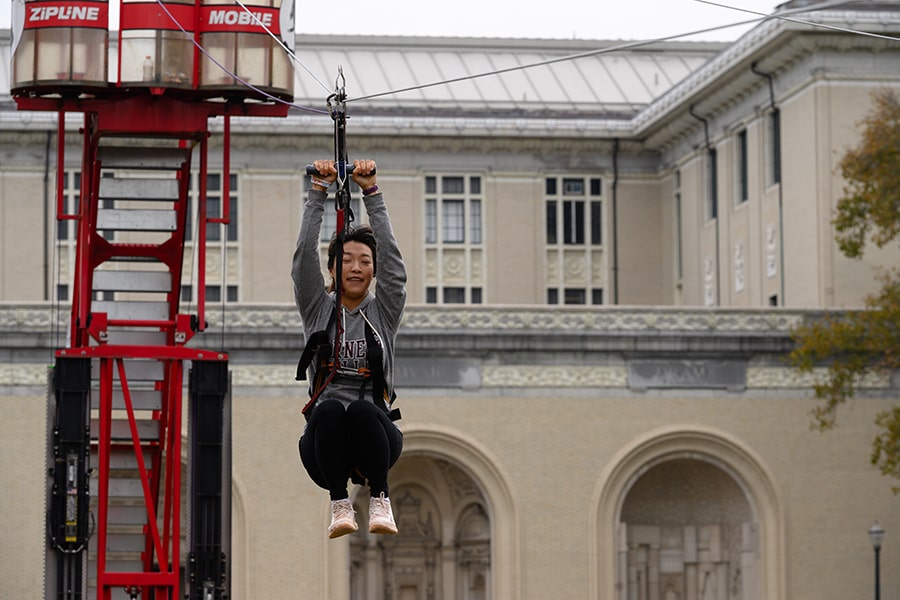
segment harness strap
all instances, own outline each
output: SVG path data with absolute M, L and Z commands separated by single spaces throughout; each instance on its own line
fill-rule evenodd
M 392 393 L 390 398 L 386 389 L 383 366 L 383 347 L 375 331 L 366 318 L 365 329 L 365 335 L 367 343 L 367 362 L 371 371 L 373 402 L 388 415 L 393 422 L 401 418 L 399 409 L 390 409 L 389 407 L 395 397 Z
M 309 419 L 309 412 L 324 389 L 333 378 L 336 371 L 336 360 L 333 356 L 329 333 L 333 320 L 333 316 L 326 328 L 310 335 L 298 363 L 295 379 L 299 381 L 307 379 L 307 371 L 314 359 L 319 361 L 315 379 L 310 386 L 310 400 L 301 411 Z M 373 403 L 387 414 L 393 422 L 401 419 L 400 409 L 389 409 L 396 395 L 386 389 L 383 364 L 383 348 L 379 338 L 367 319 L 364 327 L 367 346 L 367 357 L 368 369 L 360 369 L 359 373 L 372 382 Z
M 307 371 L 316 356 L 331 356 L 331 346 L 327 330 L 322 330 L 312 334 L 309 338 L 298 362 L 295 380 L 302 381 L 307 379 Z

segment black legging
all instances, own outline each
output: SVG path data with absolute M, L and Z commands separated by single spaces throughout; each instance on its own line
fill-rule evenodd
M 331 500 L 348 499 L 347 483 L 354 468 L 367 480 L 372 496 L 379 496 L 382 492 L 388 497 L 388 472 L 400 455 L 403 443 L 403 435 L 387 415 L 373 403 L 364 400 L 354 401 L 346 409 L 342 403 L 336 400 L 322 400 L 314 409 L 304 432 L 299 441 L 299 450 L 302 463 L 312 479 L 317 485 L 329 491 Z

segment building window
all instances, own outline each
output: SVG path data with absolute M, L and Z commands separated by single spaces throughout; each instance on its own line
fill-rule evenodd
M 568 305 L 581 305 L 586 304 L 586 294 L 584 288 L 566 288 L 564 291 L 564 303 Z
M 585 236 L 584 227 L 585 222 L 584 211 L 584 201 L 567 201 L 562 202 L 563 210 L 563 240 L 565 244 L 583 244 Z
M 602 190 L 601 179 L 597 178 L 584 179 L 562 178 L 562 196 L 559 200 L 547 198 L 545 206 L 546 224 L 546 244 L 557 244 L 560 238 L 565 245 L 584 245 L 588 239 L 591 245 L 601 245 L 603 240 L 602 231 L 602 201 L 593 198 L 600 196 Z M 556 178 L 548 178 L 545 187 L 548 196 L 554 195 L 557 188 Z
M 465 287 L 443 287 L 443 304 L 461 304 L 465 303 Z
M 435 244 L 441 243 L 456 244 L 480 244 L 482 240 L 482 225 L 480 192 L 481 188 L 481 180 L 479 176 L 468 177 L 469 186 L 466 190 L 466 178 L 461 176 L 428 176 L 426 180 L 426 197 L 425 202 L 426 214 L 425 231 L 426 243 Z M 466 214 L 470 217 L 467 223 Z M 436 185 L 440 179 L 440 186 Z
M 337 229 L 337 212 L 333 207 L 333 203 L 326 203 L 323 221 L 320 233 L 320 241 L 326 244 L 330 242 Z M 354 220 L 352 223 L 353 227 L 359 226 L 364 222 L 360 209 L 361 199 L 352 196 L 349 205 Z M 348 215 L 345 214 L 345 220 Z
M 472 287 L 468 288 L 459 286 L 446 286 L 441 289 L 441 302 L 444 304 L 463 304 L 467 303 L 474 304 L 482 304 L 482 291 L 480 287 Z M 426 303 L 433 304 L 438 303 L 438 287 L 431 286 L 426 288 Z M 469 297 L 465 297 L 468 291 Z
M 604 293 L 603 288 L 593 288 L 589 290 L 582 288 L 564 288 L 563 295 L 564 304 L 575 305 L 583 305 L 587 304 L 586 298 L 589 296 L 591 305 L 604 305 Z M 547 288 L 547 304 L 552 305 L 560 304 L 560 290 L 557 288 Z
M 109 210 L 115 210 L 115 200 L 109 199 L 101 199 L 99 208 L 104 211 Z M 115 231 L 109 230 L 102 230 L 98 233 L 106 240 L 111 242 L 115 240 Z
M 229 223 L 223 227 L 221 223 L 207 223 L 207 241 L 222 241 L 222 228 L 224 228 L 226 241 L 238 241 L 238 199 L 236 194 L 237 188 L 237 178 L 235 174 L 230 174 L 229 203 Z M 223 205 L 222 174 L 207 174 L 207 217 L 211 219 L 221 218 Z
M 545 229 L 547 270 L 545 274 L 548 304 L 584 304 L 591 303 L 602 304 L 602 291 L 597 295 L 593 294 L 595 290 L 602 290 L 605 281 L 606 259 L 603 249 L 604 208 L 602 179 L 598 177 L 565 177 L 545 177 Z
M 207 219 L 213 219 L 220 218 L 222 209 L 222 175 L 218 173 L 207 173 Z M 226 227 L 225 237 L 226 241 L 233 242 L 239 241 L 238 226 L 238 207 L 239 203 L 238 190 L 238 179 L 236 174 L 231 174 L 229 182 L 229 222 Z M 187 225 L 185 236 L 186 241 L 192 241 L 196 227 L 200 224 L 194 224 L 195 208 L 199 200 L 199 187 L 197 179 L 199 174 L 195 172 L 191 177 L 189 184 L 190 199 L 188 208 Z M 222 223 L 207 223 L 207 241 L 222 241 Z
M 220 303 L 223 301 L 222 296 L 222 286 L 218 285 L 205 285 L 206 298 L 206 302 L 211 303 Z M 194 289 L 194 285 L 185 285 L 181 287 L 181 301 L 186 302 L 195 302 Z M 238 291 L 239 287 L 236 285 L 226 285 L 226 291 L 225 302 L 231 303 L 238 302 Z
M 482 227 L 481 204 L 480 200 L 476 200 L 472 199 L 469 204 L 470 210 L 470 242 L 474 244 L 480 244 L 482 241 Z
M 351 181 L 349 183 L 351 196 L 349 206 L 349 215 L 345 215 L 345 220 L 349 218 L 353 226 L 358 226 L 367 221 L 366 216 L 361 209 L 362 205 L 361 200 L 361 190 L 355 182 Z M 337 212 L 333 201 L 327 201 L 325 207 L 323 221 L 320 233 L 320 242 L 329 243 L 337 228 Z M 304 175 L 304 189 L 309 189 L 311 186 L 311 179 L 309 175 Z M 330 192 L 334 194 L 334 183 L 331 189 L 329 187 Z
M 80 188 L 81 173 L 68 171 L 64 173 L 64 211 L 66 215 L 76 215 L 79 208 Z M 77 238 L 77 220 L 65 219 L 67 220 L 59 220 L 57 224 L 57 240 L 73 240 Z
M 591 242 L 592 245 L 601 245 L 603 241 L 602 234 L 602 202 L 598 201 L 590 201 L 591 218 L 590 222 Z
M 484 279 L 483 242 L 482 178 L 478 175 L 429 175 L 424 178 L 424 228 L 426 263 L 433 266 L 426 279 L 426 303 L 481 303 Z
M 548 200 L 546 203 L 546 242 L 548 245 L 557 244 L 557 233 L 558 229 L 557 214 L 557 202 L 554 200 Z
M 745 128 L 739 132 L 737 136 L 737 163 L 736 167 L 737 173 L 737 198 L 739 204 L 747 201 L 749 197 L 749 186 L 748 181 L 749 177 L 748 170 L 747 137 L 747 132 Z
M 708 149 L 706 165 L 707 169 L 706 178 L 706 212 L 707 220 L 713 220 L 718 218 L 718 202 L 717 151 L 713 148 Z
M 781 160 L 780 127 L 780 111 L 776 109 L 769 114 L 767 121 L 767 163 L 768 182 L 770 185 L 779 184 L 781 181 Z
M 676 282 L 680 282 L 683 277 L 683 241 L 682 218 L 682 198 L 680 189 L 681 183 L 681 175 L 680 171 L 676 171 L 675 178 L 675 187 L 673 211 L 675 252 L 674 253 Z
M 218 264 L 208 263 L 206 277 L 208 284 L 206 288 L 206 301 L 211 302 L 222 302 L 222 283 L 237 279 L 237 273 L 228 271 L 231 266 L 239 264 L 239 226 L 240 208 L 239 178 L 234 172 L 229 175 L 229 224 L 206 223 L 207 250 L 218 250 L 222 259 Z M 206 210 L 208 219 L 221 218 L 223 207 L 223 173 L 207 173 L 206 186 Z M 193 171 L 189 183 L 189 201 L 187 211 L 187 225 L 185 233 L 185 241 L 193 241 L 200 225 L 196 208 L 199 202 L 199 171 Z M 196 291 L 191 284 L 185 283 L 182 287 L 181 300 L 186 301 L 196 300 Z M 233 295 L 235 302 L 238 295 L 237 286 L 225 284 L 227 297 Z M 196 281 L 197 276 L 194 272 L 191 276 Z M 237 255 L 230 260 L 225 257 Z M 234 288 L 233 294 L 229 289 Z
M 445 200 L 442 205 L 443 217 L 442 221 L 443 225 L 442 231 L 443 235 L 442 241 L 445 243 L 463 243 L 465 240 L 465 224 L 464 201 L 460 200 Z
M 54 269 L 49 275 L 53 280 L 48 289 L 53 290 L 56 301 L 67 302 L 71 300 L 69 286 L 55 281 L 56 274 L 60 269 L 74 274 L 76 257 L 76 243 L 78 235 L 78 226 L 79 220 L 71 219 L 55 219 L 56 234 L 55 253 L 55 260 L 61 265 Z M 81 172 L 65 171 L 63 175 L 63 214 L 71 216 L 77 215 L 80 208 L 80 196 Z

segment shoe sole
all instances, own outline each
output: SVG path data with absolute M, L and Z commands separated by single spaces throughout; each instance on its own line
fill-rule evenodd
M 372 523 L 369 528 L 369 532 L 373 534 L 386 534 L 390 535 L 399 533 L 397 529 L 388 524 L 384 524 Z
M 334 539 L 348 534 L 358 532 L 358 526 L 355 526 L 349 523 L 345 523 L 337 526 L 332 530 L 329 531 L 329 538 Z

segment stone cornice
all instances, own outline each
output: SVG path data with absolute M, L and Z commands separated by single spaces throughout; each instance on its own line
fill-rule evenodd
M 547 352 L 570 353 L 575 357 L 594 356 L 656 356 L 671 353 L 695 357 L 734 356 L 743 360 L 752 355 L 779 356 L 791 349 L 790 330 L 808 314 L 801 311 L 669 308 L 657 307 L 581 307 L 517 306 L 461 307 L 417 305 L 407 307 L 398 336 L 398 353 L 448 355 L 463 353 L 478 355 L 514 352 L 537 356 Z M 292 352 L 301 345 L 303 327 L 294 305 L 242 305 L 226 306 L 224 314 L 225 330 L 222 342 L 222 312 L 219 307 L 208 307 L 206 314 L 209 328 L 190 342 L 193 347 L 222 346 L 226 351 L 239 353 Z M 0 337 L 3 347 L 16 351 L 34 351 L 66 345 L 68 309 L 49 304 L 0 304 Z
M 752 334 L 757 335 L 785 335 L 806 316 L 820 312 L 784 309 L 721 309 L 674 307 L 656 307 L 506 306 L 500 305 L 455 307 L 451 306 L 411 305 L 405 310 L 401 331 L 413 332 L 464 331 L 468 332 L 487 331 L 595 333 L 625 333 L 651 335 L 663 333 L 685 333 L 715 335 Z M 272 330 L 303 329 L 295 307 L 290 304 L 237 304 L 226 306 L 224 313 L 228 331 L 264 332 Z M 66 327 L 69 315 L 69 306 L 46 303 L 7 303 L 0 303 L 0 333 L 32 332 L 57 326 Z M 219 305 L 207 307 L 207 319 L 212 327 L 220 326 L 222 315 Z
M 822 311 L 751 309 L 746 310 L 654 307 L 576 307 L 518 306 L 460 307 L 415 305 L 407 307 L 398 338 L 399 387 L 476 390 L 494 394 L 507 390 L 607 390 L 611 393 L 692 390 L 741 392 L 756 390 L 790 390 L 806 395 L 826 373 L 821 367 L 802 375 L 782 360 L 791 347 L 790 331 L 805 318 L 820 316 Z M 209 330 L 193 339 L 193 346 L 222 345 L 232 358 L 233 385 L 245 388 L 296 389 L 295 365 L 302 343 L 302 325 L 294 305 L 228 305 L 224 311 L 225 337 L 221 338 L 222 311 L 208 306 Z M 0 348 L 8 358 L 0 366 L 0 387 L 36 390 L 45 386 L 53 348 L 65 343 L 68 308 L 44 303 L 0 303 Z M 875 393 L 890 393 L 896 386 L 889 376 L 873 374 L 860 387 Z

